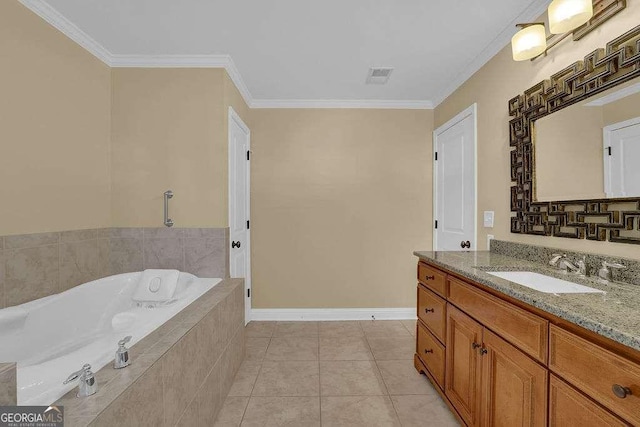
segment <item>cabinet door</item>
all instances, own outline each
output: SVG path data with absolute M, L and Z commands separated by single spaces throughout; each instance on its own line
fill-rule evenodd
M 628 425 L 574 389 L 569 385 L 552 374 L 550 379 L 549 398 L 549 427 L 575 426 L 586 427 L 603 427 L 607 426 L 624 427 Z
M 546 426 L 547 410 L 547 383 L 548 373 L 546 369 L 535 362 L 521 351 L 493 333 L 485 329 L 483 335 L 483 343 L 486 350 L 481 353 L 482 373 L 481 390 L 482 398 L 480 413 L 481 425 L 486 426 L 504 427 L 521 426 Z
M 479 348 L 482 342 L 482 326 L 471 318 L 448 303 L 447 312 L 446 357 L 445 380 L 445 394 L 468 426 L 478 425 L 478 390 L 480 382 L 480 363 Z

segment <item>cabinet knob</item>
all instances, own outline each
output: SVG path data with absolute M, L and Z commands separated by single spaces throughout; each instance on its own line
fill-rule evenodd
M 616 397 L 623 399 L 627 397 L 628 395 L 632 395 L 632 392 L 630 388 L 619 385 L 617 384 L 612 385 L 612 390 Z
M 489 351 L 485 348 L 483 348 L 480 350 L 480 354 L 482 355 L 486 355 L 488 352 Z
M 429 276 L 425 276 L 425 281 L 432 280 L 436 279 L 435 278 L 435 276 L 433 275 Z
M 481 347 L 481 344 L 475 343 L 476 342 L 472 343 L 472 347 L 473 349 L 477 349 L 477 348 Z
M 432 309 L 426 308 L 425 309 L 425 313 L 434 313 L 435 311 L 435 309 L 431 308 Z
M 433 353 L 433 349 L 428 349 L 430 350 L 425 349 L 424 352 L 426 354 Z

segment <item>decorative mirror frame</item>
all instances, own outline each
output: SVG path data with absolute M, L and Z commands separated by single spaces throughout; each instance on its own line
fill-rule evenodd
M 640 75 L 640 25 L 608 43 L 604 49 L 598 49 L 585 56 L 584 61 L 579 61 L 562 70 L 510 100 L 508 104 L 510 119 L 509 123 L 511 155 L 511 212 L 516 214 L 511 219 L 511 233 L 573 238 L 636 244 L 640 244 L 640 238 L 621 235 L 621 231 L 640 229 L 640 198 L 606 199 L 544 202 L 535 201 L 535 157 L 533 136 L 535 121 L 545 116 L 630 80 Z

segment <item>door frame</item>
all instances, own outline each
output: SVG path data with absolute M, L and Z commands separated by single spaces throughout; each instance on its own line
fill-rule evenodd
M 477 102 L 473 104 L 433 131 L 433 151 L 432 155 L 433 169 L 433 180 L 432 199 L 433 203 L 432 240 L 432 247 L 433 251 L 437 251 L 437 232 L 435 222 L 437 219 L 438 199 L 437 195 L 438 181 L 438 162 L 435 157 L 435 154 L 438 150 L 438 137 L 443 133 L 471 115 L 473 122 L 473 161 L 474 169 L 473 173 L 474 181 L 474 204 L 473 208 L 474 212 L 474 227 L 472 243 L 470 250 L 477 250 L 478 232 L 478 179 L 477 175 L 478 169 L 477 161 L 478 155 L 477 142 L 478 138 L 477 123 Z
M 228 111 L 228 200 L 229 232 L 230 230 L 230 223 L 234 207 L 234 199 L 231 195 L 231 185 L 234 178 L 235 163 L 231 157 L 233 140 L 232 139 L 232 122 L 238 125 L 247 135 L 247 150 L 251 153 L 251 132 L 249 128 L 231 106 Z M 251 275 L 251 230 L 249 226 L 247 230 L 246 252 L 246 271 L 244 295 L 245 303 L 245 325 L 251 320 L 252 302 L 253 292 L 246 293 L 252 288 Z M 251 163 L 249 158 L 247 162 L 246 175 L 246 205 L 247 219 L 250 220 L 250 189 Z M 229 262 L 229 276 L 232 277 L 231 264 Z M 228 241 L 226 250 L 230 252 L 230 241 Z
M 611 145 L 611 133 L 614 131 L 640 124 L 640 117 L 630 119 L 603 127 L 603 153 Z M 611 186 L 612 182 L 611 175 L 612 171 L 611 164 L 611 156 L 603 155 L 603 159 L 604 163 L 603 167 L 604 181 L 604 191 L 606 197 L 611 197 Z

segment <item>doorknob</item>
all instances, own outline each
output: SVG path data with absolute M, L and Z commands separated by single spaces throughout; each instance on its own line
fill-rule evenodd
M 466 240 L 468 241 L 461 241 L 461 248 L 470 248 L 471 246 L 471 245 L 470 241 Z
M 232 248 L 240 248 L 241 246 L 241 242 L 239 241 L 235 242 L 237 241 L 232 241 Z

